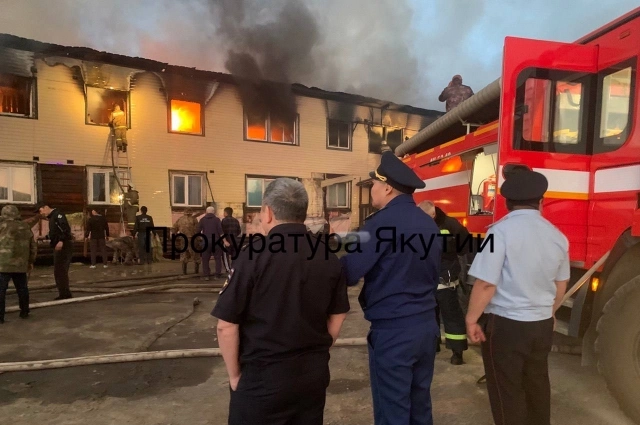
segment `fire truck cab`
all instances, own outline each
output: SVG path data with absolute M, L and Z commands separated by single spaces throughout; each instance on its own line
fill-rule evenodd
M 507 214 L 506 202 L 498 191 L 507 173 L 515 167 L 525 167 L 544 174 L 550 183 L 544 199 L 542 214 L 569 238 L 572 276 L 565 302 L 556 315 L 559 324 L 555 331 L 582 342 L 583 365 L 596 364 L 625 413 L 640 424 L 640 152 L 638 59 L 640 54 L 640 12 L 638 8 L 573 43 L 565 43 L 509 37 L 505 39 L 501 77 L 397 147 L 395 152 L 427 185 L 415 193 L 415 201 L 431 200 L 450 216 L 455 217 L 473 234 L 484 236 L 489 225 Z

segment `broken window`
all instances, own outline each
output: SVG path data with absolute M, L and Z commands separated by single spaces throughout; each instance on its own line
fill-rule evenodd
M 0 203 L 25 203 L 27 204 L 34 203 L 34 170 L 33 166 L 27 165 L 17 165 L 0 163 Z
M 343 182 L 334 184 L 327 187 L 327 197 L 326 202 L 327 208 L 350 208 L 350 182 Z
M 403 139 L 403 129 L 399 128 L 395 128 L 387 127 L 387 138 L 386 138 L 389 148 L 393 151 L 402 143 Z
M 170 122 L 171 132 L 190 134 L 199 135 L 203 135 L 202 120 L 202 106 L 200 103 L 180 100 L 171 99 L 170 104 L 171 111 Z
M 88 177 L 88 181 L 89 195 L 88 193 L 89 204 L 96 204 L 119 205 L 121 200 L 121 191 L 116 177 L 112 169 L 89 168 L 87 171 Z
M 35 79 L 9 74 L 0 74 L 0 114 L 5 115 L 10 115 L 26 117 L 35 117 L 35 113 L 34 102 L 35 102 L 34 93 Z
M 86 86 L 86 124 L 108 126 L 116 105 L 124 112 L 126 121 L 129 128 L 129 92 L 116 90 L 99 88 Z
M 382 126 L 370 126 L 368 131 L 369 143 L 369 153 L 373 153 L 380 154 L 381 152 L 381 145 L 384 138 L 383 130 L 384 130 Z
M 386 135 L 386 142 L 389 148 L 393 150 L 403 142 L 403 128 L 398 128 L 382 126 L 370 126 L 369 131 L 369 153 L 382 154 L 381 150 L 382 144 L 385 139 L 385 133 Z
M 171 177 L 172 191 L 172 206 L 177 206 L 200 207 L 204 206 L 203 192 L 202 190 L 203 186 L 204 174 L 186 174 L 172 173 Z
M 333 120 L 328 120 L 328 137 L 327 146 L 330 148 L 343 149 L 347 150 L 351 148 L 351 139 L 350 135 L 351 133 L 350 129 L 351 127 L 350 123 L 346 122 L 339 121 Z
M 292 121 L 279 117 L 274 113 L 249 112 L 245 112 L 245 140 L 262 141 L 297 145 L 297 118 Z

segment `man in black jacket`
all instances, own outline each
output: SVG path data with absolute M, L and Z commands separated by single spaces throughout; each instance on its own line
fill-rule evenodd
M 85 232 L 85 239 L 90 238 L 91 262 L 90 268 L 96 268 L 96 260 L 98 249 L 100 251 L 104 268 L 107 268 L 107 264 L 108 260 L 105 241 L 109 239 L 109 227 L 106 218 L 98 213 L 95 209 L 91 209 L 91 216 L 88 221 Z
M 35 212 L 49 220 L 49 232 L 50 246 L 55 249 L 53 254 L 54 264 L 54 272 L 55 282 L 60 295 L 56 299 L 57 300 L 72 298 L 72 294 L 69 287 L 69 269 L 73 253 L 73 238 L 70 226 L 64 214 L 56 208 L 52 209 L 45 203 L 40 203 L 36 205 Z
M 153 218 L 147 214 L 147 206 L 142 206 L 140 210 L 142 214 L 137 216 L 134 227 L 132 231 L 132 236 L 137 237 L 137 241 L 139 254 L 140 264 L 146 264 L 151 265 L 153 262 L 153 246 L 152 239 L 155 235 L 155 231 L 150 231 L 147 237 L 147 228 L 154 228 Z M 147 247 L 147 239 L 149 239 Z
M 452 350 L 451 364 L 458 365 L 463 364 L 463 351 L 468 350 L 468 345 L 466 333 L 465 317 L 458 298 L 457 287 L 460 283 L 460 277 L 462 269 L 459 255 L 465 255 L 469 250 L 471 240 L 464 246 L 466 250 L 458 253 L 458 248 L 470 235 L 466 228 L 454 218 L 448 216 L 431 201 L 423 201 L 418 206 L 434 219 L 442 235 L 443 251 L 441 258 L 440 281 L 436 295 L 438 305 L 437 318 L 439 324 L 439 317 L 441 312 L 445 330 L 446 347 Z

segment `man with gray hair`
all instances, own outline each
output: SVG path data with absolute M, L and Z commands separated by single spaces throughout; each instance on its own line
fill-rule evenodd
M 338 258 L 308 232 L 304 223 L 308 206 L 308 195 L 303 185 L 294 179 L 280 178 L 270 183 L 264 193 L 260 216 L 265 235 L 254 249 L 242 249 L 221 292 L 212 315 L 218 319 L 217 330 L 219 344 L 229 375 L 230 390 L 229 425 L 260 424 L 322 425 L 327 388 L 330 380 L 329 367 L 329 350 L 336 340 L 350 306 L 347 293 L 346 278 Z

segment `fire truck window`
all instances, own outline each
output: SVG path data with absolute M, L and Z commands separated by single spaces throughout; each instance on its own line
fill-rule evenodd
M 580 118 L 582 106 L 582 84 L 562 81 L 555 82 L 555 103 L 553 137 L 554 143 L 575 145 L 579 143 L 580 137 Z
M 599 124 L 599 139 L 594 147 L 594 151 L 598 153 L 610 151 L 617 149 L 625 142 L 629 133 L 631 94 L 632 72 L 632 67 L 628 67 L 606 75 L 602 80 L 601 105 Z
M 548 135 L 546 129 L 548 128 L 550 95 L 551 85 L 549 80 L 530 78 L 525 82 L 525 98 L 524 100 L 525 106 L 522 119 L 523 124 L 523 138 L 528 141 L 533 142 L 548 142 Z
M 22 77 L 10 74 L 0 74 L 0 114 L 5 115 L 12 115 L 24 117 L 34 117 L 34 111 L 32 99 L 33 97 L 32 85 L 34 80 L 30 78 Z
M 589 135 L 587 125 L 587 113 L 589 106 L 587 95 L 590 91 L 590 87 L 595 77 L 594 75 L 551 69 L 527 68 L 518 78 L 514 119 L 513 145 L 515 149 L 540 152 L 587 154 L 589 150 Z
M 177 100 L 171 100 L 171 131 L 174 132 L 202 135 L 201 116 L 201 104 L 196 102 L 192 102 Z
M 129 93 L 125 91 L 112 90 L 87 86 L 86 89 L 86 118 L 85 123 L 91 125 L 101 125 L 105 126 L 109 125 L 110 116 L 117 104 L 125 114 L 127 125 L 129 124 L 128 113 L 129 97 Z
M 494 206 L 494 200 L 497 182 L 496 178 L 497 172 L 497 153 L 491 154 L 479 153 L 474 160 L 471 184 L 471 198 L 469 215 L 474 215 L 493 214 Z

